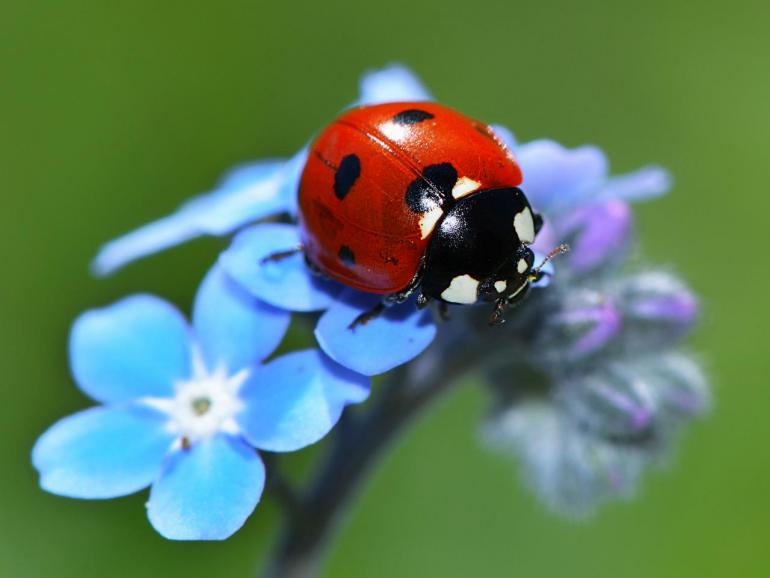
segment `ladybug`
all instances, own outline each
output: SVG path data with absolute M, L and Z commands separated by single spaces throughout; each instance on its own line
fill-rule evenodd
M 493 303 L 490 325 L 502 322 L 505 307 L 521 298 L 531 282 L 540 278 L 540 267 L 533 267 L 534 256 L 530 247 L 542 225 L 542 219 L 533 210 L 521 189 L 522 173 L 510 151 L 488 126 L 437 103 L 404 102 L 365 106 L 349 110 L 328 126 L 313 143 L 303 170 L 298 194 L 301 241 L 307 263 L 314 271 L 360 291 L 384 295 L 380 306 L 356 320 L 351 328 L 380 313 L 389 304 L 400 303 L 416 293 L 418 308 L 436 299 L 445 314 L 447 304 Z

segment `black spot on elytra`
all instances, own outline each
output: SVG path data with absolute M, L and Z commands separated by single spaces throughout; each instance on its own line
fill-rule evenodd
M 409 109 L 398 113 L 393 118 L 393 122 L 403 125 L 411 125 L 419 123 L 435 117 L 431 113 L 417 109 Z
M 338 199 L 342 200 L 346 197 L 353 185 L 360 175 L 361 169 L 361 165 L 359 157 L 354 154 L 349 154 L 343 158 L 339 166 L 336 171 L 334 179 L 334 192 Z
M 342 245 L 339 250 L 338 257 L 345 263 L 349 265 L 355 265 L 355 255 L 351 249 L 346 245 Z
M 441 207 L 452 198 L 451 192 L 457 180 L 457 172 L 450 162 L 427 166 L 424 170 L 422 176 L 414 180 L 406 190 L 405 200 L 410 210 L 416 213 L 424 213 L 436 207 Z

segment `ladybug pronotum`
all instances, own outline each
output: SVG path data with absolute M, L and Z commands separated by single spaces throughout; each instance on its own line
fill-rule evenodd
M 360 107 L 345 112 L 322 132 L 310 149 L 299 187 L 299 219 L 302 246 L 308 265 L 315 271 L 354 289 L 383 295 L 383 304 L 356 321 L 363 323 L 389 303 L 402 302 L 415 292 L 420 308 L 433 299 L 442 304 L 494 303 L 490 324 L 501 322 L 504 308 L 522 297 L 531 282 L 540 277 L 539 267 L 533 267 L 534 256 L 530 246 L 543 223 L 519 188 L 523 175 L 509 150 L 488 126 L 437 103 L 409 102 Z

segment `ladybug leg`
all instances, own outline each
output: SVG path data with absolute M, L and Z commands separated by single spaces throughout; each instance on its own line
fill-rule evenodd
M 379 316 L 388 307 L 394 305 L 403 303 L 409 299 L 415 292 L 419 288 L 422 276 L 422 269 L 420 269 L 406 288 L 399 292 L 385 296 L 382 301 L 370 310 L 359 315 L 347 328 L 354 331 L 357 326 L 365 324 Z M 420 293 L 416 299 L 417 307 L 420 309 L 424 308 L 431 299 Z
M 505 323 L 504 313 L 507 303 L 506 299 L 499 299 L 495 302 L 495 306 L 493 309 L 488 321 L 489 326 L 496 326 Z
M 264 264 L 268 262 L 277 262 L 302 252 L 304 251 L 304 247 L 300 244 L 299 246 L 289 249 L 272 253 L 268 255 L 261 260 L 261 263 Z
M 307 267 L 313 275 L 320 277 L 325 277 L 324 273 L 322 272 L 320 268 L 316 265 L 308 258 L 307 254 L 305 254 L 305 262 Z
M 387 306 L 384 302 L 380 302 L 370 310 L 359 315 L 352 321 L 348 327 L 348 330 L 355 331 L 356 327 L 367 324 L 370 321 L 380 316 Z
M 410 282 L 408 286 L 399 292 L 386 296 L 384 299 L 386 306 L 389 306 L 402 303 L 406 301 L 416 292 L 420 285 L 422 277 L 423 266 L 421 265 L 418 271 Z M 418 308 L 421 308 L 420 301 L 423 295 L 417 296 Z

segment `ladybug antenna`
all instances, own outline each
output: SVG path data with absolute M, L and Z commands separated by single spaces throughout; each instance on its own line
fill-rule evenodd
M 548 253 L 540 264 L 536 267 L 535 267 L 529 278 L 533 281 L 539 279 L 541 276 L 541 271 L 545 265 L 555 257 L 562 254 L 566 253 L 570 251 L 570 247 L 567 243 L 562 243 Z

